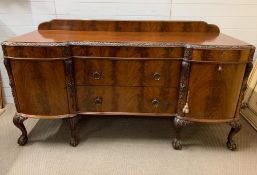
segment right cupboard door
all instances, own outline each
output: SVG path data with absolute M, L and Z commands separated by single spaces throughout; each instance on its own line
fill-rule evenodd
M 220 64 L 204 62 L 191 62 L 190 75 L 188 87 L 188 94 L 187 99 L 189 111 L 185 116 L 189 118 L 201 119 L 214 120 L 225 119 L 229 119 L 234 118 L 235 113 L 241 88 L 245 70 L 247 64 L 238 64 L 222 63 Z

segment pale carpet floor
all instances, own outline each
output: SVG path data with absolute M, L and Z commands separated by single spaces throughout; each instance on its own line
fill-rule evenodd
M 229 128 L 227 124 L 195 124 L 184 129 L 183 136 L 183 144 L 184 146 L 182 151 L 174 151 L 171 145 L 171 139 L 174 135 L 174 129 L 171 119 L 150 118 L 136 117 L 84 117 L 80 122 L 80 143 L 76 148 L 72 147 L 68 145 L 69 135 L 69 130 L 65 123 L 60 120 L 40 120 L 30 119 L 25 122 L 29 135 L 29 143 L 23 147 L 17 145 L 16 140 L 20 133 L 18 129 L 12 124 L 12 118 L 15 112 L 14 105 L 9 105 L 6 112 L 0 116 L 0 175 L 66 175 L 161 175 L 215 175 L 219 174 L 226 175 L 253 175 L 257 174 L 257 134 L 243 118 L 242 121 L 243 129 L 235 139 L 239 146 L 238 151 L 234 152 L 227 150 L 225 143 Z

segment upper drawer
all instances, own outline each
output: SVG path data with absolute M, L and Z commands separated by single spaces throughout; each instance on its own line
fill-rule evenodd
M 178 87 L 179 82 L 179 78 L 181 66 L 181 60 L 172 60 L 168 59 L 156 60 L 119 60 L 95 59 L 86 59 L 74 58 L 75 68 L 75 77 L 76 85 L 104 85 L 127 86 L 157 86 L 174 87 Z
M 27 46 L 4 46 L 6 50 L 4 54 L 6 56 L 16 58 L 22 58 L 37 59 L 38 57 L 38 61 L 41 57 L 41 59 L 50 58 L 60 58 L 58 59 L 70 57 L 69 48 L 66 46 L 54 46 L 56 47 L 46 46 L 31 47 Z
M 251 61 L 252 58 L 251 55 L 253 51 L 254 50 L 248 49 L 234 50 L 230 50 L 212 49 L 194 49 L 192 53 L 192 60 L 199 61 L 209 61 L 228 62 L 244 62 Z
M 71 46 L 71 51 L 73 56 L 77 56 L 98 57 L 116 57 L 129 58 L 182 58 L 184 54 L 184 48 L 182 47 L 127 47 L 123 46 L 121 47 L 101 46 L 88 46 L 78 45 L 75 45 Z

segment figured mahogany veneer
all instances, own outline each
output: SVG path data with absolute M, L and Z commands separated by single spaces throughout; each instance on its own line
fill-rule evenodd
M 79 97 L 77 103 L 78 107 L 78 111 L 99 112 L 116 112 L 139 113 L 148 113 L 152 114 L 157 113 L 162 113 L 168 115 L 175 114 L 177 105 L 178 92 L 176 88 L 169 88 L 161 87 L 163 88 L 153 87 L 130 87 L 96 86 L 77 86 L 77 96 Z
M 95 21 L 73 20 L 55 20 L 39 24 L 38 30 L 21 36 L 15 37 L 2 43 L 6 67 L 9 76 L 16 107 L 18 112 L 13 121 L 16 126 L 21 129 L 22 134 L 18 141 L 21 146 L 27 143 L 27 133 L 22 121 L 30 117 L 56 119 L 54 118 L 65 118 L 71 129 L 71 145 L 76 146 L 78 143 L 76 114 L 113 115 L 123 115 L 164 116 L 168 117 L 175 116 L 174 122 L 176 131 L 176 137 L 172 142 L 174 149 L 181 149 L 180 130 L 188 124 L 195 122 L 228 122 L 232 128 L 228 138 L 227 147 L 232 150 L 236 150 L 236 145 L 232 139 L 235 134 L 240 130 L 239 111 L 248 75 L 251 69 L 251 63 L 255 47 L 246 43 L 220 33 L 218 27 L 201 21 Z
M 19 111 L 25 114 L 40 115 L 50 115 L 67 114 L 69 113 L 67 93 L 66 90 L 65 77 L 64 71 L 63 61 L 59 60 L 47 61 L 42 61 L 38 62 L 34 60 L 33 61 L 27 60 L 11 60 L 10 63 L 11 63 L 12 73 L 13 74 L 15 87 L 20 87 L 15 89 L 17 95 Z
M 161 86 L 178 88 L 179 82 L 179 76 L 177 76 L 180 72 L 181 60 L 109 60 L 101 59 L 101 61 L 98 59 L 76 59 L 75 57 L 74 61 L 75 65 L 74 66 L 75 70 L 79 70 L 75 72 L 75 85 L 98 85 L 121 86 Z

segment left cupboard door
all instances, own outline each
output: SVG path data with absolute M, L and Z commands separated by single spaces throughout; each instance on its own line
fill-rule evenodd
M 65 65 L 63 60 L 22 60 L 19 59 L 15 60 L 10 60 L 11 68 L 13 76 L 14 82 L 14 87 L 16 91 L 16 96 L 21 113 L 33 115 L 61 115 L 69 113 L 69 109 L 67 93 L 65 79 Z

